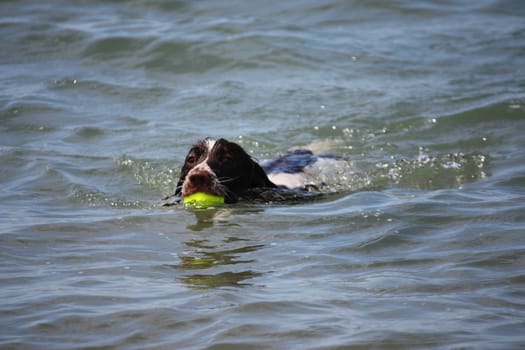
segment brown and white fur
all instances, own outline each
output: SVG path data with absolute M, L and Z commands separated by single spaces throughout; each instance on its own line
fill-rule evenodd
M 308 183 L 306 175 L 308 170 L 316 164 L 324 164 L 338 159 L 334 157 L 325 155 L 315 155 L 308 149 L 297 149 L 289 152 L 273 160 L 267 162 L 261 166 L 239 145 L 221 138 L 217 140 L 208 138 L 198 142 L 192 147 L 187 155 L 178 180 L 175 196 L 184 197 L 197 192 L 202 192 L 225 197 L 225 203 L 233 203 L 250 192 L 250 190 L 258 188 L 280 189 L 294 189 L 310 191 L 317 186 Z

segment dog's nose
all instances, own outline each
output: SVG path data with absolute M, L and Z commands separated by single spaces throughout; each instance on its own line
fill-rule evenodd
M 198 171 L 200 172 L 195 172 L 190 175 L 189 177 L 189 181 L 195 185 L 195 186 L 204 184 L 208 184 L 212 182 L 212 177 L 210 173 L 208 172 L 202 171 Z

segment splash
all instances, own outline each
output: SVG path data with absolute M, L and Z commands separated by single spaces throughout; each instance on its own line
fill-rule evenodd
M 246 198 L 255 198 L 254 202 L 277 203 L 289 203 L 316 200 L 326 195 L 342 193 L 350 193 L 369 190 L 379 190 L 391 187 L 397 187 L 430 190 L 448 188 L 461 188 L 466 184 L 486 178 L 488 174 L 488 167 L 489 157 L 480 153 L 464 153 L 460 152 L 437 155 L 431 155 L 428 150 L 420 148 L 417 156 L 413 159 L 390 159 L 373 163 L 361 162 L 357 164 L 347 158 L 337 158 L 311 170 L 304 174 L 306 178 L 306 183 L 313 185 L 308 191 L 264 189 L 252 190 L 246 193 Z M 138 185 L 153 190 L 161 198 L 173 194 L 179 174 L 178 167 L 174 168 L 167 166 L 168 161 L 157 161 L 138 159 L 123 155 L 115 161 L 121 170 L 132 175 Z M 98 193 L 83 196 L 84 200 L 91 204 L 108 205 L 115 207 L 134 207 L 143 205 L 137 201 L 128 201 Z
M 164 161 L 160 160 L 156 161 L 139 159 L 124 155 L 116 159 L 116 162 L 119 167 L 126 172 L 131 173 L 134 178 L 139 185 L 164 193 L 173 193 L 179 176 L 178 170 L 165 165 L 170 163 L 170 161 Z
M 414 160 L 401 159 L 390 163 L 376 163 L 376 170 L 371 176 L 377 184 L 392 185 L 409 188 L 422 189 L 462 188 L 464 184 L 484 179 L 488 176 L 487 171 L 489 157 L 479 153 L 466 154 L 461 152 L 431 156 L 422 148 L 420 148 L 418 157 Z
M 101 192 L 102 191 L 93 190 L 85 189 L 87 188 L 78 187 L 73 191 L 72 198 L 76 201 L 93 208 L 98 207 L 110 207 L 118 209 L 143 208 L 147 206 L 145 202 L 138 200 L 129 200 L 122 198 L 115 196 L 117 195 Z

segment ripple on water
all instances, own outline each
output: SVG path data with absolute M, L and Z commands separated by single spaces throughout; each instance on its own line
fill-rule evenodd
M 525 178 L 523 81 L 524 7 L 518 2 L 340 2 L 275 2 L 270 6 L 252 2 L 132 1 L 34 2 L 0 1 L 2 45 L 0 80 L 0 293 L 0 348 L 318 348 L 519 348 L 523 343 L 524 258 L 523 211 Z M 161 207 L 161 198 L 173 193 L 185 154 L 192 143 L 208 135 L 239 141 L 254 158 L 270 159 L 294 147 L 308 146 L 349 160 L 328 174 L 315 174 L 312 181 L 325 183 L 328 194 L 301 197 L 289 192 L 254 202 L 246 201 L 209 210 L 190 210 L 181 206 Z

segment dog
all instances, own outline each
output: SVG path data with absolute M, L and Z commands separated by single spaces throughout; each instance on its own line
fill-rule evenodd
M 245 151 L 240 145 L 222 138 L 218 139 L 206 138 L 193 145 L 186 157 L 181 170 L 174 196 L 180 199 L 197 192 L 201 192 L 224 197 L 226 203 L 234 203 L 243 198 L 251 199 L 263 190 L 289 190 L 306 193 L 311 192 L 319 192 L 318 185 L 310 182 L 312 171 L 317 166 L 341 159 L 329 155 L 315 154 L 310 150 L 302 148 L 293 150 L 275 159 L 260 164 Z

